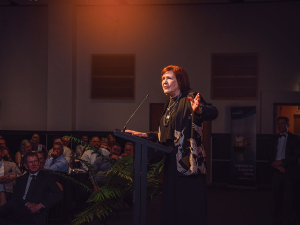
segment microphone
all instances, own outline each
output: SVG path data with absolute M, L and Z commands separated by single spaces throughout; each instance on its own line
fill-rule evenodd
M 138 107 L 128 120 L 125 125 L 122 131 L 123 133 L 126 129 L 126 127 L 128 123 L 138 110 L 144 102 L 149 96 L 149 94 L 148 94 Z

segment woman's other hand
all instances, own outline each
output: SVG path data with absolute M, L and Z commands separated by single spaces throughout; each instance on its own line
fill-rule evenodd
M 200 100 L 201 100 L 199 92 L 194 99 L 192 97 L 188 97 L 189 101 L 190 100 L 193 111 L 198 114 L 201 114 Z
M 148 137 L 147 133 L 139 132 L 131 130 L 125 130 L 125 133 L 129 133 L 134 136 L 146 138 Z

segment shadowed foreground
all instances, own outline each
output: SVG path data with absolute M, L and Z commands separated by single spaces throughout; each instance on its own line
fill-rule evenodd
M 273 219 L 273 208 L 272 191 L 268 189 L 248 190 L 230 189 L 226 187 L 218 187 L 210 186 L 208 189 L 208 225 L 259 225 L 274 224 Z M 132 225 L 132 209 L 127 205 L 123 206 L 122 202 L 119 202 L 121 206 L 119 212 L 115 212 L 110 215 L 106 223 L 108 225 Z M 158 196 L 149 203 L 147 207 L 147 225 L 159 225 L 160 218 L 161 196 Z M 62 224 L 58 221 L 50 221 L 50 225 L 58 224 Z M 99 220 L 95 220 L 88 224 L 99 224 Z

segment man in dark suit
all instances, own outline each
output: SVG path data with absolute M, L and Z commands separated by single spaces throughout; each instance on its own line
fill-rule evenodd
M 283 215 L 283 196 L 285 190 L 289 201 L 289 215 L 288 224 L 295 224 L 296 213 L 294 205 L 293 178 L 295 172 L 295 168 L 299 157 L 300 149 L 300 137 L 289 132 L 288 133 L 289 123 L 289 119 L 285 117 L 279 117 L 277 120 L 277 126 L 279 134 L 274 135 L 271 139 L 269 147 L 269 153 L 272 170 L 271 176 L 273 188 L 274 197 L 275 217 L 275 225 L 281 225 L 283 222 L 282 213 Z
M 25 165 L 28 170 L 28 173 L 18 178 L 17 178 L 13 193 L 12 200 L 0 207 L 0 216 L 7 215 L 5 214 L 13 213 L 14 221 L 2 220 L 0 218 L 0 224 L 10 224 L 14 222 L 25 224 L 32 224 L 45 225 L 47 224 L 46 217 L 46 211 L 50 208 L 55 204 L 63 199 L 63 194 L 61 190 L 57 184 L 54 178 L 48 171 L 40 170 L 38 156 L 36 153 L 30 152 L 25 157 Z

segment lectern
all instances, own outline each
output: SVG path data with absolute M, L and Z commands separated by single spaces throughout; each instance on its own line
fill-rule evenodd
M 133 183 L 133 225 L 146 225 L 146 209 L 147 187 L 147 156 L 148 148 L 153 148 L 166 153 L 170 153 L 171 149 L 165 146 L 134 136 L 130 134 L 126 133 L 125 133 L 118 130 L 114 131 L 114 135 L 125 139 L 135 143 L 134 160 Z

